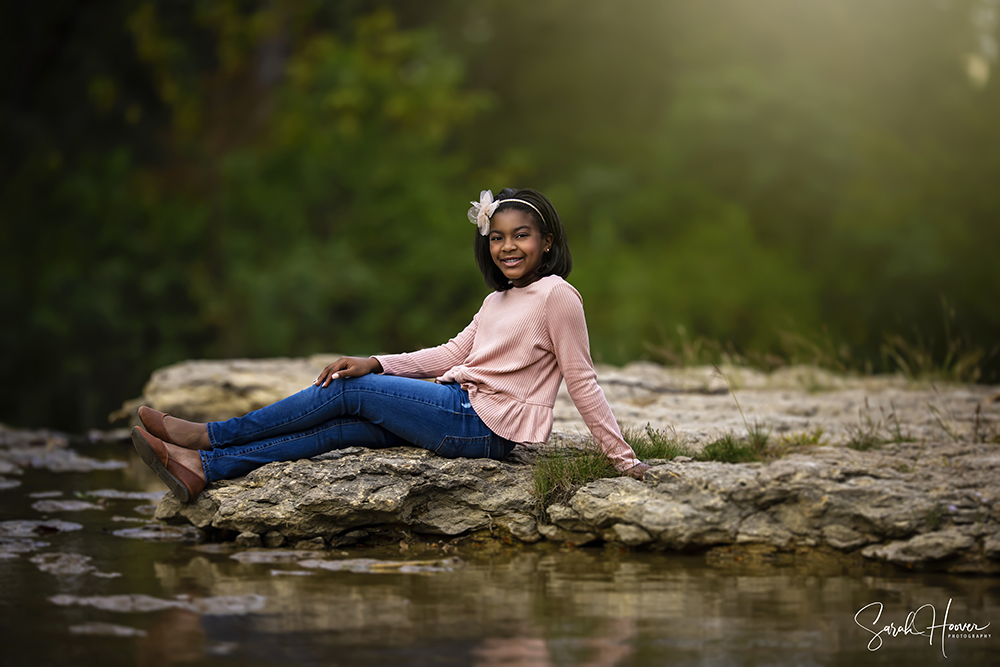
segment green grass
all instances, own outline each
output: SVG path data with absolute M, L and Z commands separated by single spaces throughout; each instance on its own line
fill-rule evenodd
M 589 440 L 588 447 L 583 449 L 557 446 L 550 452 L 539 457 L 534 463 L 532 469 L 535 495 L 545 505 L 567 500 L 579 488 L 596 479 L 616 477 L 620 475 L 605 455 Z
M 698 461 L 713 461 L 727 463 L 757 462 L 763 460 L 763 451 L 754 442 L 739 439 L 731 432 L 727 432 L 717 439 L 707 444 L 695 457 Z
M 752 425 L 747 427 L 748 433 L 747 440 L 751 447 L 757 452 L 761 454 L 766 450 L 770 437 L 771 429 L 763 423 L 755 420 Z
M 823 427 L 816 427 L 813 431 L 809 432 L 805 431 L 787 435 L 780 437 L 780 444 L 786 448 L 812 446 L 817 446 L 821 444 L 824 433 Z
M 534 494 L 545 506 L 566 500 L 579 488 L 598 479 L 622 476 L 593 441 L 589 438 L 583 447 L 557 446 L 550 452 L 539 457 L 533 465 Z M 621 430 L 625 439 L 633 449 L 640 460 L 659 459 L 672 459 L 677 456 L 694 456 L 693 450 L 673 432 L 654 429 L 648 424 L 643 428 L 623 426 Z
M 880 407 L 880 411 L 882 414 L 882 419 L 889 433 L 889 437 L 885 441 L 897 444 L 914 440 L 909 432 L 904 430 L 897 415 L 897 410 L 894 404 L 890 401 L 890 405 L 892 409 L 890 413 L 886 415 L 884 409 Z
M 874 374 L 877 366 L 880 373 L 900 372 L 911 381 L 921 382 L 938 381 L 961 383 L 975 383 L 983 380 L 983 371 L 1000 352 L 1000 343 L 988 349 L 973 342 L 969 335 L 958 331 L 955 310 L 942 299 L 943 338 L 939 340 L 914 328 L 908 337 L 894 333 L 886 334 L 876 354 L 852 350 L 848 344 L 835 338 L 825 329 L 805 335 L 778 329 L 779 344 L 777 349 L 761 350 L 737 349 L 731 342 L 724 344 L 701 335 L 691 336 L 683 326 L 677 326 L 676 335 L 663 333 L 659 343 L 646 342 L 645 347 L 653 359 L 667 366 L 679 367 L 728 365 L 748 367 L 770 373 L 780 368 L 800 365 L 821 368 L 840 373 L 862 373 L 869 376 Z M 814 377 L 807 378 L 807 391 L 822 391 L 828 389 Z
M 623 436 L 640 460 L 657 459 L 672 459 L 678 456 L 694 457 L 694 452 L 684 440 L 676 435 L 673 431 L 658 430 L 653 429 L 648 422 L 644 428 L 621 426 Z
M 928 511 L 925 518 L 927 525 L 932 529 L 936 529 L 941 524 L 943 515 L 943 510 L 940 503 L 936 503 L 935 506 Z
M 848 425 L 846 428 L 848 435 L 847 447 L 859 451 L 867 451 L 881 446 L 885 441 L 881 433 L 882 429 L 882 421 L 871 418 L 866 399 L 866 408 L 859 411 L 859 419 L 857 425 Z

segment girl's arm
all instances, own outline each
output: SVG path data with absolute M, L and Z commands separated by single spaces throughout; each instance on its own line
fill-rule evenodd
M 472 348 L 478 326 L 479 314 L 477 313 L 470 324 L 456 336 L 440 346 L 407 353 L 387 355 L 377 355 L 372 358 L 378 362 L 385 374 L 413 378 L 435 378 L 466 360 Z
M 581 297 L 571 285 L 565 283 L 556 286 L 548 295 L 546 305 L 547 327 L 559 368 L 565 380 L 570 396 L 594 437 L 617 470 L 632 474 L 640 479 L 647 466 L 639 461 L 631 448 L 624 439 L 604 394 L 596 380 L 596 375 L 590 355 L 589 340 Z

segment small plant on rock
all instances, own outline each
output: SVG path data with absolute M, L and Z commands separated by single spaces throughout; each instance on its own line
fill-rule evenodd
M 865 451 L 880 446 L 884 441 L 881 435 L 882 427 L 882 421 L 872 419 L 868 400 L 866 396 L 865 401 L 865 408 L 859 410 L 859 420 L 857 425 L 847 425 L 849 439 L 846 446 L 859 451 Z
M 682 437 L 678 436 L 673 429 L 665 430 L 654 429 L 648 422 L 644 428 L 621 426 L 623 436 L 640 460 L 655 459 L 672 459 L 678 456 L 693 456 L 693 451 Z
M 927 511 L 926 522 L 931 529 L 936 529 L 941 523 L 943 515 L 943 510 L 940 503 L 936 503 L 934 507 Z
M 748 421 L 740 405 L 734 390 L 728 378 L 718 366 L 713 366 L 714 370 L 723 378 L 735 402 L 742 419 L 748 435 L 748 440 L 750 445 L 758 456 L 762 455 L 766 449 L 770 437 L 771 429 L 762 422 L 755 419 L 752 426 Z
M 768 458 L 780 458 L 794 451 L 802 448 L 822 445 L 825 431 L 821 426 L 818 426 L 811 431 L 805 431 L 787 434 L 780 437 L 777 442 L 768 450 L 767 454 Z
M 588 441 L 587 446 L 581 448 L 557 446 L 534 461 L 532 468 L 535 495 L 545 506 L 568 499 L 579 488 L 596 479 L 620 476 L 609 460 L 596 446 L 592 441 Z
M 751 443 L 740 440 L 731 432 L 727 432 L 719 438 L 709 443 L 696 455 L 696 459 L 702 461 L 714 461 L 728 463 L 756 462 L 762 460 L 761 452 Z
M 892 443 L 899 444 L 912 441 L 912 437 L 909 433 L 904 431 L 897 415 L 897 410 L 893 402 L 889 402 L 892 410 L 887 416 L 882 406 L 880 409 L 884 423 L 889 431 L 890 436 L 887 441 Z
M 820 425 L 811 431 L 805 431 L 787 435 L 781 437 L 780 443 L 786 447 L 795 447 L 816 446 L 822 444 L 822 438 L 824 434 L 824 430 Z

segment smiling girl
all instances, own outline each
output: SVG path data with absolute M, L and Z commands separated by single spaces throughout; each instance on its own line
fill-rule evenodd
M 468 216 L 477 226 L 475 257 L 488 286 L 494 290 L 462 333 L 442 345 L 410 353 L 341 358 L 325 368 L 311 386 L 269 406 L 223 422 L 197 423 L 175 418 L 144 406 L 138 411 L 143 427 L 132 428 L 132 440 L 140 456 L 184 503 L 195 498 L 208 482 L 240 476 L 268 462 L 300 459 L 351 446 L 371 447 L 418 446 L 448 458 L 469 457 L 505 458 L 518 442 L 544 442 L 551 433 L 556 395 L 563 377 L 572 399 L 598 444 L 619 471 L 641 479 L 649 466 L 640 462 L 624 439 L 601 389 L 596 382 L 581 296 L 565 279 L 573 264 L 560 217 L 546 197 L 533 189 L 504 189 L 494 201 L 491 191 L 483 191 Z

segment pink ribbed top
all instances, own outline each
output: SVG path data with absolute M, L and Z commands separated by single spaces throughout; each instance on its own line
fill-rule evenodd
M 486 425 L 496 434 L 516 442 L 545 442 L 552 431 L 554 405 L 561 379 L 565 377 L 569 394 L 595 439 L 620 472 L 640 463 L 623 437 L 602 390 L 598 385 L 591 357 L 582 300 L 577 290 L 559 276 L 547 276 L 526 286 L 488 295 L 472 321 L 463 331 L 443 345 L 410 353 L 375 356 L 386 374 L 414 378 L 435 378 L 440 382 L 457 382 L 468 391 L 473 408 Z

